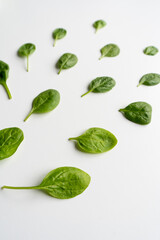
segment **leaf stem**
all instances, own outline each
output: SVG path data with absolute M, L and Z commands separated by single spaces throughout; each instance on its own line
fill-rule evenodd
M 140 82 L 137 86 L 138 87 L 144 83 Z
M 27 72 L 29 72 L 29 56 L 27 56 Z
M 102 54 L 99 58 L 100 61 L 104 56 Z
M 82 95 L 80 96 L 82 97 L 86 95 L 91 92 L 92 92 L 92 89 L 91 89 Z
M 75 137 L 70 138 L 68 139 L 69 141 L 72 140 L 76 140 L 78 138 Z
M 59 75 L 62 70 L 62 68 L 60 68 L 58 72 Z
M 6 91 L 9 99 L 12 99 L 12 97 L 9 89 L 6 83 L 4 83 L 2 84 Z
M 53 47 L 55 47 L 57 39 L 55 39 L 53 45 Z
M 7 186 L 5 185 L 0 188 L 2 189 L 40 189 L 40 187 L 39 186 L 25 187 L 19 187 Z
M 29 113 L 24 120 L 24 122 L 30 117 L 33 112 L 33 108 Z

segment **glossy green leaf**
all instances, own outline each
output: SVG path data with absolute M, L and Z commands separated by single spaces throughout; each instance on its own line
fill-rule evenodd
M 22 130 L 18 128 L 14 127 L 12 128 L 8 128 L 1 130 L 0 131 L 0 160 L 2 160 L 11 156 L 14 154 L 21 143 L 23 141 L 24 137 Z
M 144 54 L 148 55 L 153 56 L 157 54 L 159 50 L 155 47 L 153 46 L 149 46 L 145 48 L 143 52 L 144 52 Z
M 9 65 L 6 63 L 2 61 L 0 61 L 0 83 L 4 88 L 5 89 L 9 99 L 13 98 L 12 97 L 6 82 L 8 78 L 9 72 Z
M 139 82 L 138 86 L 136 87 L 138 87 L 143 84 L 144 85 L 148 86 L 152 86 L 156 85 L 160 83 L 160 75 L 155 73 L 148 73 L 150 74 L 146 74 L 143 76 L 142 77 Z
M 110 132 L 104 129 L 100 128 L 90 128 L 83 134 L 77 137 L 71 138 L 68 139 L 77 141 L 77 147 L 80 151 L 90 153 L 102 153 L 110 150 L 117 144 L 117 140 L 115 136 Z
M 118 110 L 126 117 L 124 118 L 126 118 L 131 121 L 138 124 L 145 125 L 150 123 L 151 121 L 152 109 L 151 105 L 145 102 L 136 102 L 129 104 L 126 108 Z
M 32 115 L 30 114 L 37 113 L 46 113 L 51 111 L 55 109 L 58 105 L 60 101 L 60 95 L 58 91 L 53 89 L 49 89 L 41 93 L 34 99 L 32 104 L 32 108 L 30 112 L 24 120 L 25 121 Z
M 87 92 L 80 97 L 82 97 L 86 95 L 91 92 L 98 93 L 104 93 L 110 91 L 116 84 L 115 80 L 113 78 L 109 77 L 99 77 L 91 81 L 91 83 L 90 83 L 88 92 Z
M 62 55 L 58 61 L 56 65 L 56 66 L 59 70 L 58 74 L 60 74 L 61 70 L 64 69 L 68 69 L 74 66 L 78 61 L 78 59 L 76 55 L 70 53 L 66 53 Z
M 100 29 L 106 26 L 106 22 L 103 20 L 98 20 L 94 22 L 93 27 L 95 28 L 96 32 Z
M 57 45 L 56 44 L 56 41 L 65 37 L 67 33 L 68 32 L 64 29 L 62 28 L 59 28 L 55 29 L 52 35 L 54 40 L 54 45 L 53 46 Z
M 100 52 L 101 50 L 101 57 L 98 59 L 100 60 L 104 57 L 117 57 L 115 56 L 119 55 L 120 51 L 119 47 L 117 45 L 113 44 L 109 44 L 107 45 L 102 48 L 101 48 Z
M 27 59 L 27 73 L 29 70 L 29 56 L 36 50 L 36 46 L 34 44 L 30 43 L 27 43 L 23 45 L 19 48 L 18 53 L 18 55 L 21 57 L 26 57 Z
M 40 185 L 31 187 L 21 187 L 3 186 L 2 189 L 6 188 L 9 189 L 37 189 L 42 190 L 49 194 L 51 196 L 55 198 L 62 199 L 67 199 L 72 198 L 80 194 L 87 188 L 89 184 L 91 179 L 89 175 L 85 172 L 80 169 L 72 167 L 60 167 L 48 173 Z

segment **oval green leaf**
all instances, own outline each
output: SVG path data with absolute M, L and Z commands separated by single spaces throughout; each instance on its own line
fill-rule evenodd
M 46 113 L 51 111 L 55 109 L 58 105 L 60 101 L 60 95 L 58 91 L 53 89 L 49 89 L 41 93 L 34 99 L 32 104 L 32 108 L 30 112 L 24 120 L 25 121 L 30 117 L 32 113 Z
M 0 131 L 0 160 L 2 160 L 11 156 L 14 154 L 21 143 L 23 141 L 24 137 L 22 130 L 18 128 L 14 127 L 12 128 L 8 128 L 1 130 Z
M 116 84 L 115 80 L 114 79 L 110 77 L 105 77 L 105 76 L 103 77 L 99 77 L 91 81 L 91 83 L 90 83 L 88 92 L 87 92 L 80 97 L 82 97 L 86 95 L 91 92 L 98 93 L 104 93 L 110 91 Z
M 143 84 L 144 85 L 148 86 L 152 86 L 156 85 L 160 83 L 160 75 L 155 73 L 148 73 L 150 74 L 146 74 L 143 76 L 142 77 L 139 82 L 138 86 L 136 87 L 138 87 Z
M 2 61 L 0 61 L 0 83 L 4 88 L 7 94 L 9 99 L 13 98 L 12 97 L 6 82 L 8 78 L 9 72 L 9 65 L 6 63 Z
M 129 104 L 126 108 L 118 110 L 124 115 L 124 117 L 133 122 L 138 124 L 145 125 L 150 123 L 151 121 L 152 109 L 151 105 L 145 102 L 136 102 Z
M 119 55 L 120 51 L 119 47 L 115 44 L 109 44 L 107 45 L 102 48 L 101 48 L 100 52 L 101 50 L 101 57 L 98 59 L 100 60 L 104 57 L 115 57 Z
M 144 54 L 148 55 L 153 56 L 157 54 L 159 50 L 155 47 L 153 46 L 149 46 L 145 48 L 143 52 L 144 52 Z
M 31 187 L 21 187 L 3 186 L 2 189 L 6 188 L 9 189 L 38 189 L 44 191 L 51 196 L 55 198 L 62 199 L 69 199 L 75 197 L 80 194 L 83 193 L 90 183 L 91 178 L 88 174 L 80 169 L 72 167 L 60 167 L 48 173 L 40 185 Z
M 77 147 L 80 151 L 88 153 L 101 153 L 106 152 L 110 150 L 117 144 L 117 140 L 115 136 L 110 132 L 104 129 L 100 128 L 90 128 L 83 134 L 78 137 L 70 138 L 68 139 L 77 141 Z
M 68 69 L 72 67 L 77 64 L 78 60 L 77 56 L 71 53 L 66 53 L 62 55 L 58 61 L 56 65 L 56 66 L 59 70 L 58 74 L 60 74 L 61 70 L 64 69 Z
M 96 32 L 100 29 L 106 26 L 107 23 L 103 20 L 98 20 L 93 23 L 93 27 L 95 28 Z
M 52 35 L 54 40 L 55 40 L 54 43 L 53 47 L 54 46 L 56 45 L 56 41 L 65 37 L 67 33 L 68 32 L 64 29 L 62 28 L 59 28 L 55 29 Z
M 30 43 L 27 43 L 23 45 L 19 48 L 18 53 L 18 55 L 21 57 L 26 57 L 27 59 L 27 73 L 29 70 L 29 56 L 36 50 L 36 46 L 34 44 Z

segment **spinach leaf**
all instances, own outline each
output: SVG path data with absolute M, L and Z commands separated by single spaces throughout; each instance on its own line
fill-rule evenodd
M 98 20 L 93 23 L 93 27 L 95 28 L 96 32 L 100 29 L 106 26 L 106 22 L 103 20 Z
M 23 141 L 24 137 L 22 130 L 18 128 L 14 127 L 12 128 L 8 128 L 1 130 L 0 131 L 0 160 L 2 160 L 11 156 L 14 154 L 21 143 Z
M 110 77 L 99 77 L 91 81 L 90 85 L 89 86 L 89 91 L 82 95 L 81 97 L 85 96 L 86 95 L 91 92 L 98 93 L 102 93 L 110 91 L 115 85 L 116 83 L 114 79 Z
M 41 183 L 40 185 L 31 187 L 21 187 L 3 186 L 2 189 L 6 188 L 9 189 L 37 189 L 42 190 L 49 194 L 51 196 L 55 198 L 62 199 L 67 199 L 72 198 L 80 194 L 87 188 L 89 184 L 91 179 L 89 175 L 85 172 L 80 169 L 72 167 L 60 167 L 48 173 Z
M 146 74 L 143 76 L 142 77 L 140 80 L 138 85 L 136 86 L 138 87 L 143 84 L 144 85 L 148 86 L 152 86 L 156 85 L 160 83 L 160 75 L 155 73 L 148 73 L 150 74 Z
M 8 80 L 9 70 L 9 65 L 6 63 L 2 61 L 0 61 L 0 83 L 5 89 L 7 93 L 9 99 L 13 98 L 12 97 L 8 87 L 6 83 L 7 78 Z
M 138 124 L 145 125 L 150 123 L 151 122 L 152 108 L 148 103 L 144 102 L 136 102 L 129 104 L 126 108 L 118 110 L 126 117 L 124 118 L 126 118 L 131 121 Z
M 104 57 L 114 57 L 118 55 L 119 55 L 120 51 L 119 47 L 117 45 L 113 44 L 109 44 L 107 45 L 102 48 L 101 48 L 100 52 L 101 50 L 101 57 L 98 59 L 100 60 Z
M 66 53 L 62 55 L 58 61 L 56 65 L 56 66 L 59 70 L 58 74 L 60 74 L 61 70 L 64 69 L 68 69 L 74 66 L 78 61 L 78 59 L 76 55 L 70 53 Z
M 30 43 L 27 43 L 23 45 L 19 48 L 18 53 L 18 55 L 21 57 L 27 57 L 27 73 L 29 70 L 29 56 L 36 50 L 36 46 L 34 44 Z
M 110 150 L 117 144 L 117 140 L 115 136 L 110 132 L 104 129 L 100 128 L 90 128 L 83 134 L 77 137 L 69 138 L 69 140 L 73 140 L 77 141 L 77 147 L 80 151 L 90 153 L 102 153 Z
M 52 35 L 54 40 L 55 40 L 54 43 L 53 47 L 54 46 L 56 45 L 56 41 L 65 37 L 67 33 L 68 32 L 64 29 L 62 28 L 59 28 L 55 29 Z
M 53 89 L 49 89 L 41 93 L 33 100 L 32 104 L 32 108 L 30 112 L 24 120 L 25 121 L 30 117 L 32 113 L 46 113 L 51 111 L 57 107 L 60 101 L 60 95 L 58 91 Z
M 153 46 L 149 46 L 145 48 L 143 52 L 144 52 L 144 54 L 148 55 L 153 56 L 157 54 L 159 50 L 155 47 Z

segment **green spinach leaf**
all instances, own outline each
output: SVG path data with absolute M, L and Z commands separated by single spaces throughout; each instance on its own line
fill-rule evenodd
M 155 47 L 153 46 L 149 46 L 145 48 L 143 52 L 144 52 L 144 54 L 148 55 L 153 56 L 157 54 L 159 50 Z
M 70 53 L 66 53 L 62 55 L 58 61 L 56 65 L 56 66 L 59 70 L 58 74 L 60 74 L 61 70 L 64 69 L 68 69 L 74 66 L 78 61 L 78 59 L 76 55 Z
M 150 123 L 151 121 L 152 109 L 151 105 L 145 102 L 136 102 L 129 104 L 126 108 L 118 110 L 126 117 L 124 118 L 126 118 L 131 121 L 138 124 L 145 125 Z
M 106 22 L 103 20 L 98 20 L 93 23 L 93 27 L 95 28 L 96 32 L 100 29 L 106 26 Z
M 117 140 L 115 136 L 110 132 L 104 129 L 100 128 L 90 128 L 83 134 L 77 137 L 71 138 L 68 139 L 77 141 L 77 147 L 80 151 L 90 153 L 102 153 L 110 150 L 117 144 Z
M 57 107 L 60 101 L 60 95 L 58 91 L 53 89 L 49 89 L 41 93 L 34 99 L 32 104 L 32 108 L 30 112 L 24 120 L 25 121 L 30 117 L 32 113 L 46 113 L 51 111 Z
M 9 99 L 13 98 L 12 97 L 6 82 L 8 78 L 9 72 L 9 65 L 6 63 L 2 61 L 0 61 L 0 84 L 3 86 L 7 93 Z
M 11 156 L 14 154 L 21 143 L 23 141 L 24 137 L 22 130 L 18 128 L 14 127 L 12 128 L 8 128 L 1 130 L 0 131 L 0 160 L 2 160 Z
M 63 199 L 67 199 L 72 198 L 80 194 L 87 188 L 89 184 L 91 179 L 89 175 L 85 172 L 80 169 L 72 167 L 60 167 L 48 173 L 41 183 L 40 185 L 31 187 L 21 187 L 3 186 L 2 189 L 6 188 L 9 189 L 38 189 L 44 191 L 54 198 Z
M 56 41 L 65 37 L 67 33 L 68 32 L 64 29 L 62 28 L 59 28 L 55 29 L 52 35 L 54 40 L 54 45 L 53 46 L 57 45 L 56 44 Z
M 160 75 L 155 73 L 148 73 L 150 74 L 146 74 L 143 76 L 142 77 L 139 82 L 138 86 L 136 87 L 138 87 L 143 84 L 144 85 L 148 86 L 152 86 L 156 85 L 160 83 Z
M 36 50 L 36 46 L 34 44 L 30 43 L 27 43 L 23 45 L 19 48 L 18 53 L 18 55 L 21 57 L 26 57 L 27 59 L 27 73 L 29 70 L 29 56 Z
M 107 45 L 102 48 L 101 48 L 100 52 L 101 50 L 101 57 L 98 59 L 100 60 L 104 57 L 114 57 L 118 55 L 119 55 L 120 51 L 119 47 L 117 45 L 113 44 L 109 44 Z
M 114 79 L 110 77 L 99 77 L 91 81 L 90 85 L 89 86 L 89 91 L 82 95 L 81 97 L 85 96 L 86 95 L 91 92 L 98 93 L 102 93 L 110 91 L 115 85 L 116 83 Z

